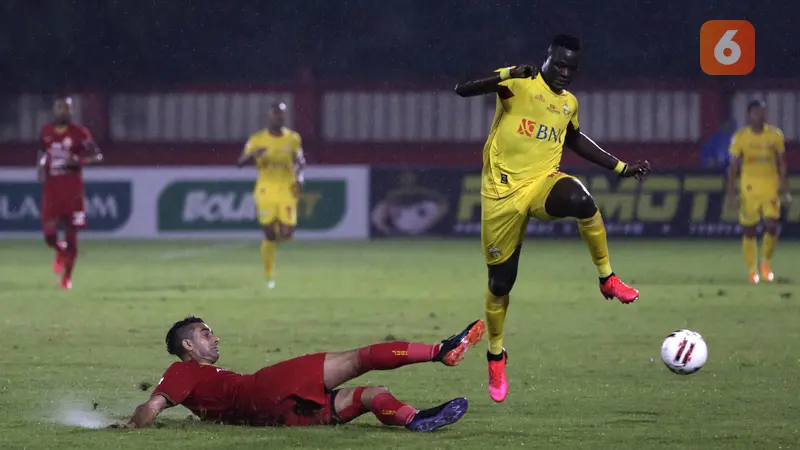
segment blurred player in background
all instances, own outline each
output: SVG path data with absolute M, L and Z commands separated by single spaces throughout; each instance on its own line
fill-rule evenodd
M 43 183 L 43 191 L 41 213 L 45 241 L 55 252 L 53 270 L 61 277 L 60 286 L 65 289 L 72 289 L 71 278 L 78 254 L 78 231 L 86 227 L 87 221 L 84 203 L 84 185 L 82 175 L 82 166 L 100 162 L 103 158 L 89 131 L 85 127 L 72 123 L 72 98 L 65 96 L 55 98 L 53 105 L 54 121 L 42 128 L 40 138 L 41 145 L 37 168 L 38 180 Z M 64 226 L 64 240 L 59 242 L 58 235 L 59 224 Z
M 435 345 L 406 342 L 386 342 L 339 353 L 321 353 L 309 354 L 267 366 L 250 375 L 243 375 L 214 366 L 219 358 L 219 339 L 201 319 L 190 316 L 174 324 L 166 336 L 167 351 L 181 360 L 168 368 L 148 401 L 138 407 L 130 421 L 116 427 L 141 428 L 152 424 L 159 413 L 166 408 L 182 404 L 202 420 L 238 425 L 263 426 L 303 426 L 344 424 L 370 411 L 385 425 L 406 427 L 409 431 L 420 432 L 431 431 L 459 420 L 468 408 L 467 398 L 457 398 L 432 409 L 420 410 L 398 400 L 384 386 L 338 387 L 372 370 L 393 370 L 406 365 L 428 362 L 440 362 L 447 366 L 458 365 L 468 348 L 482 338 L 485 328 L 482 320 L 475 321 L 460 333 Z
M 753 100 L 747 106 L 748 124 L 737 131 L 731 141 L 730 148 L 731 159 L 728 176 L 728 193 L 736 192 L 736 181 L 739 180 L 738 200 L 740 223 L 743 227 L 743 253 L 749 273 L 749 282 L 755 284 L 762 280 L 769 282 L 773 281 L 774 277 L 771 266 L 771 260 L 778 235 L 778 222 L 780 217 L 781 197 L 788 203 L 791 199 L 787 176 L 787 167 L 784 155 L 785 145 L 783 133 L 779 128 L 766 123 L 766 105 L 763 101 Z M 764 224 L 761 262 L 759 275 L 757 237 L 757 226 L 763 217 Z M 738 196 L 732 195 L 729 198 L 736 202 Z
M 264 238 L 261 244 L 261 252 L 268 288 L 272 289 L 275 285 L 274 272 L 277 242 L 291 238 L 297 223 L 297 205 L 304 181 L 305 161 L 300 134 L 284 126 L 286 105 L 282 103 L 276 103 L 271 106 L 268 118 L 268 128 L 252 135 L 246 144 L 243 152 L 237 163 L 239 168 L 253 161 L 258 169 L 258 177 L 254 190 L 254 197 L 258 213 L 258 219 L 263 228 Z
M 509 294 L 516 280 L 521 246 L 530 217 L 545 220 L 561 218 L 575 218 L 581 235 L 588 245 L 590 254 L 598 272 L 601 294 L 608 299 L 617 298 L 623 303 L 634 302 L 639 296 L 639 292 L 623 283 L 612 271 L 608 252 L 606 232 L 601 215 L 593 199 L 581 182 L 559 170 L 564 144 L 582 157 L 623 177 L 641 178 L 651 172 L 648 161 L 627 164 L 607 153 L 579 130 L 577 99 L 566 90 L 578 68 L 581 52 L 579 39 L 568 35 L 557 35 L 548 49 L 540 74 L 534 66 L 526 65 L 498 69 L 494 75 L 457 85 L 456 92 L 463 97 L 496 93 L 496 110 L 490 133 L 483 150 L 482 223 L 482 243 L 489 279 L 485 297 L 486 318 L 489 338 L 489 395 L 495 402 L 503 402 L 509 389 L 504 367 L 508 357 L 503 345 L 503 327 L 509 302 Z

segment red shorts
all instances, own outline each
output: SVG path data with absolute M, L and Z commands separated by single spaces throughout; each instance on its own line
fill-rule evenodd
M 252 425 L 273 426 L 306 426 L 331 424 L 334 410 L 333 405 L 334 394 L 324 386 L 324 364 L 326 353 L 316 353 L 294 358 L 262 369 L 255 373 L 255 382 L 250 402 L 250 410 L 255 412 L 249 421 Z
M 83 230 L 86 226 L 86 218 L 84 196 L 83 192 L 75 193 L 77 192 L 67 190 L 62 192 L 45 190 L 42 197 L 41 218 L 43 226 L 47 227 L 54 223 L 64 223 Z

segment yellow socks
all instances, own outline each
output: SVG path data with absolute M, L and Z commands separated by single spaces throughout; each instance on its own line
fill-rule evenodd
M 598 210 L 594 216 L 588 219 L 578 219 L 577 222 L 579 231 L 582 237 L 587 244 L 592 259 L 597 268 L 599 277 L 604 278 L 609 276 L 613 273 L 611 268 L 607 243 L 607 236 L 602 217 Z
M 765 232 L 762 237 L 762 264 L 766 264 L 769 265 L 773 254 L 775 245 L 778 237 L 775 235 L 770 234 Z
M 757 242 L 755 237 L 749 237 L 745 236 L 742 241 L 742 245 L 745 261 L 747 265 L 749 273 L 757 273 Z
M 507 295 L 501 297 L 497 297 L 491 293 L 487 286 L 485 297 L 485 314 L 488 332 L 488 344 L 489 352 L 495 355 L 502 355 L 503 345 L 503 328 L 507 310 L 509 303 L 509 296 Z
M 267 280 L 273 280 L 273 272 L 274 268 L 275 260 L 276 249 L 277 245 L 275 241 L 269 241 L 265 239 L 261 243 L 261 255 Z

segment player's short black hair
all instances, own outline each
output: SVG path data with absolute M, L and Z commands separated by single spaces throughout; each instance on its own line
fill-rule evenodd
M 766 104 L 763 100 L 755 99 L 749 102 L 747 106 L 747 112 L 750 113 L 753 109 L 757 107 L 766 108 Z
M 550 47 L 561 47 L 569 50 L 576 51 L 581 51 L 581 44 L 580 40 L 576 37 L 568 34 L 559 34 L 554 37 Z
M 165 340 L 168 353 L 177 357 L 182 358 L 184 350 L 181 342 L 188 337 L 189 330 L 188 325 L 196 323 L 203 323 L 204 321 L 200 318 L 190 315 L 180 321 L 174 323 L 168 332 Z

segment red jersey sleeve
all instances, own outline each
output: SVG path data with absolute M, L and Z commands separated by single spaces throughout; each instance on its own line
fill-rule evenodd
M 88 141 L 89 142 L 93 142 L 94 140 L 92 135 L 90 131 L 84 126 L 80 126 L 79 129 L 80 131 L 83 135 L 84 136 L 82 140 L 84 142 Z
M 162 395 L 173 405 L 179 405 L 191 394 L 198 382 L 198 374 L 196 365 L 190 363 L 176 362 L 169 367 L 163 375 L 159 383 L 153 392 L 153 395 Z

